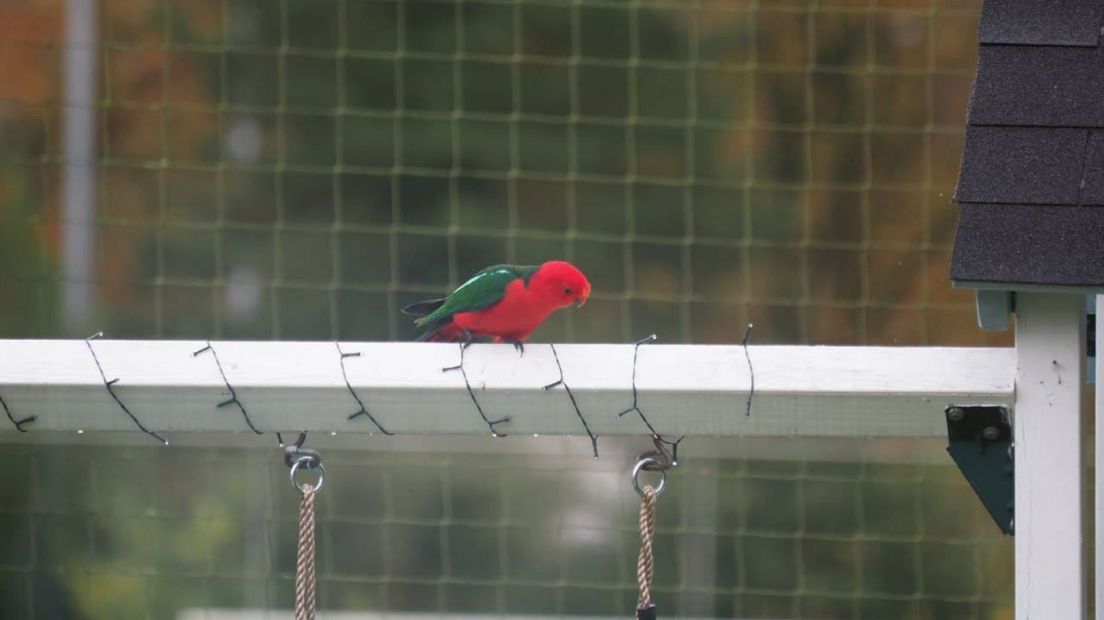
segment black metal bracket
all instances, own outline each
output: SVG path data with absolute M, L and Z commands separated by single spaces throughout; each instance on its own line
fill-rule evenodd
M 948 452 L 1000 529 L 1006 534 L 1012 535 L 1014 531 L 1014 483 L 1013 434 L 1008 410 L 1002 406 L 967 406 L 949 405 L 945 410 L 948 432 Z
M 1096 349 L 1096 313 L 1089 313 L 1086 318 L 1086 354 L 1088 358 L 1095 358 L 1097 354 Z

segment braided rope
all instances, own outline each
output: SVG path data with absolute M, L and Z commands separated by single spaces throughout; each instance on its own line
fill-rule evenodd
M 296 570 L 295 620 L 314 620 L 316 605 L 315 576 L 315 520 L 314 503 L 316 490 L 310 483 L 301 486 L 302 494 L 299 513 L 298 546 Z
M 638 609 L 643 609 L 651 604 L 652 600 L 651 586 L 654 573 L 654 561 L 653 554 L 654 534 L 656 518 L 656 491 L 650 486 L 644 486 L 641 498 L 639 524 L 641 535 L 641 547 L 638 561 L 637 576 L 640 593 L 638 604 Z

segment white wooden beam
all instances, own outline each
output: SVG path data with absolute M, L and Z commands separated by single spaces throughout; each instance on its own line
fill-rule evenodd
M 744 416 L 751 379 L 743 346 L 648 345 L 640 347 L 637 368 L 638 404 L 661 434 L 698 436 L 943 437 L 946 432 L 942 409 L 948 404 L 1012 404 L 1014 351 L 994 348 L 753 346 L 749 350 L 756 383 L 750 416 Z M 212 343 L 227 377 L 256 427 L 265 431 L 307 430 L 346 433 L 379 432 L 366 417 L 346 418 L 359 407 L 344 382 L 337 346 L 331 342 L 235 342 Z M 344 359 L 349 381 L 369 411 L 387 430 L 399 434 L 489 434 L 472 403 L 460 373 L 440 370 L 459 361 L 458 346 L 447 344 L 342 342 L 341 350 L 361 355 Z M 205 341 L 94 341 L 92 345 L 116 394 L 146 426 L 167 436 L 180 431 L 247 431 L 245 422 L 235 406 L 215 408 L 230 395 L 210 352 L 193 355 Z M 37 415 L 27 431 L 134 431 L 134 424 L 108 394 L 85 341 L 0 340 L 0 394 L 15 416 Z M 549 344 L 529 344 L 520 358 L 511 346 L 477 344 L 468 349 L 465 367 L 474 393 L 488 417 L 511 416 L 512 420 L 498 428 L 504 434 L 580 435 L 584 430 L 563 388 L 542 389 L 560 376 Z M 599 435 L 643 434 L 648 431 L 636 414 L 617 415 L 632 404 L 633 345 L 557 345 L 564 376 L 592 430 Z
M 1015 457 L 1015 592 L 1017 620 L 1048 618 L 1078 619 L 1087 617 L 1086 579 L 1083 542 L 1083 501 L 1084 463 L 1082 449 L 1081 392 L 1084 376 L 1084 300 L 1082 295 L 1019 292 L 1016 304 L 1016 341 L 1017 363 L 1014 425 Z
M 1097 295 L 1095 299 L 1097 324 L 1095 337 L 1096 349 L 1095 372 L 1095 436 L 1094 452 L 1095 466 L 1095 491 L 1094 495 L 1095 523 L 1095 607 L 1097 620 L 1104 620 L 1104 474 L 1104 439 L 1104 365 L 1101 356 L 1104 351 L 1104 327 L 1099 322 L 1104 315 L 1104 295 Z

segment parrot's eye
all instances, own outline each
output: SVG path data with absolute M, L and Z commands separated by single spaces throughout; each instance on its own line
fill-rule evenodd
M 572 293 L 572 289 L 569 287 L 565 287 L 564 289 L 564 293 L 569 295 Z

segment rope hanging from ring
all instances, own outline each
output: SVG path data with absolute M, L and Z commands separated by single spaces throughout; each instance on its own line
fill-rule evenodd
M 641 503 L 639 519 L 639 525 L 641 536 L 641 546 L 637 569 L 637 577 L 639 588 L 637 615 L 638 620 L 654 620 L 656 616 L 656 608 L 652 600 L 652 593 L 651 589 L 654 573 L 654 560 L 653 551 L 656 516 L 656 502 L 657 494 L 655 489 L 649 485 L 643 487 L 641 495 Z
M 284 462 L 290 467 L 289 474 L 290 482 L 301 494 L 299 509 L 295 589 L 295 620 L 314 620 L 316 616 L 316 590 L 315 497 L 325 484 L 325 472 L 320 454 L 316 451 L 303 448 L 307 432 L 301 432 L 295 442 L 284 448 Z M 296 476 L 301 469 L 315 470 L 318 477 L 315 484 L 300 483 Z
M 653 435 L 655 450 L 642 453 L 630 471 L 630 478 L 633 489 L 642 497 L 639 516 L 639 526 L 641 537 L 641 546 L 637 567 L 637 578 L 639 589 L 639 595 L 636 616 L 637 620 L 657 620 L 657 609 L 652 597 L 652 585 L 654 574 L 654 543 L 657 499 L 666 487 L 668 471 L 676 465 L 673 452 L 668 452 L 667 445 L 677 448 L 678 442 L 666 442 L 658 435 Z M 660 477 L 657 486 L 641 485 L 640 474 L 644 471 L 657 472 Z
M 316 607 L 315 548 L 315 515 L 314 506 L 317 489 L 309 483 L 301 485 L 302 495 L 299 509 L 297 561 L 296 565 L 295 620 L 314 620 Z

